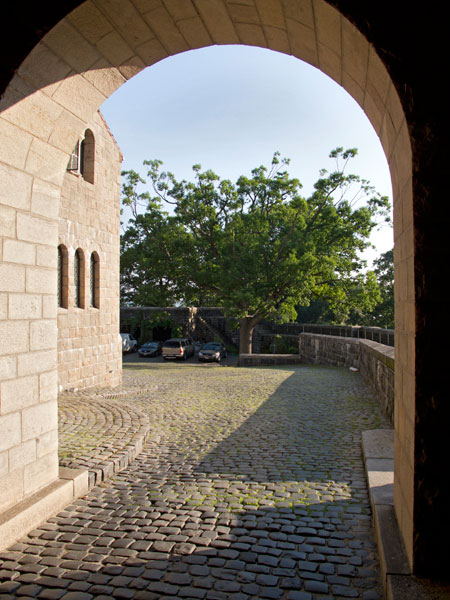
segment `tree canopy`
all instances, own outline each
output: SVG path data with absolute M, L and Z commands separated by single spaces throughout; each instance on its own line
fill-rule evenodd
M 393 248 L 380 255 L 374 262 L 374 269 L 366 274 L 356 274 L 354 281 L 349 281 L 345 291 L 348 301 L 330 303 L 327 299 L 313 296 L 308 306 L 296 306 L 297 321 L 301 323 L 320 323 L 371 326 L 394 329 L 394 271 Z
M 138 186 L 146 181 L 134 171 L 124 171 L 123 203 L 131 207 L 133 216 L 122 238 L 121 280 L 123 297 L 127 303 L 160 305 L 178 303 L 223 306 L 225 314 L 239 319 L 241 329 L 240 352 L 251 352 L 251 335 L 256 324 L 266 318 L 285 322 L 296 319 L 295 306 L 308 304 L 312 297 L 326 298 L 329 302 L 342 305 L 372 303 L 379 293 L 373 275 L 359 273 L 364 264 L 360 253 L 369 246 L 369 235 L 381 219 L 389 220 L 389 200 L 375 191 L 368 181 L 346 172 L 347 163 L 356 155 L 356 149 L 336 148 L 329 156 L 335 160 L 335 169 L 330 172 L 323 169 L 309 198 L 302 197 L 300 180 L 291 177 L 286 169 L 289 161 L 275 152 L 270 167 L 258 166 L 247 176 L 240 176 L 236 183 L 222 179 L 211 170 L 202 171 L 200 165 L 193 165 L 194 181 L 178 181 L 172 173 L 161 170 L 162 162 L 158 160 L 144 161 L 152 192 L 138 193 Z M 360 293 L 351 298 L 346 290 L 360 277 Z

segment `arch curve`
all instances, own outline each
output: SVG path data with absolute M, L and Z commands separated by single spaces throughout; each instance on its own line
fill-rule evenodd
M 379 136 L 390 166 L 394 198 L 394 228 L 396 248 L 397 310 L 397 338 L 400 351 L 396 365 L 397 387 L 397 431 L 407 428 L 410 435 L 396 435 L 396 459 L 401 466 L 396 479 L 396 507 L 409 557 L 413 563 L 414 549 L 413 507 L 410 499 L 414 481 L 413 413 L 410 400 L 414 369 L 414 231 L 412 197 L 412 155 L 407 121 L 395 87 L 375 49 L 353 24 L 325 0 L 256 0 L 245 4 L 224 0 L 173 0 L 161 3 L 143 0 L 133 4 L 127 0 L 89 0 L 82 3 L 50 30 L 25 58 L 6 89 L 0 105 L 0 171 L 9 196 L 2 197 L 2 236 L 39 247 L 40 262 L 32 267 L 35 284 L 16 284 L 2 291 L 6 294 L 31 291 L 50 297 L 56 295 L 54 260 L 45 262 L 43 257 L 53 254 L 58 243 L 58 215 L 62 184 L 69 156 L 77 140 L 87 129 L 98 108 L 117 88 L 143 69 L 173 54 L 215 44 L 242 44 L 259 46 L 292 55 L 315 66 L 344 87 L 363 109 Z M 27 489 L 19 488 L 7 501 L 8 506 L 56 477 L 57 456 L 54 450 L 47 455 L 42 477 Z M 56 388 L 47 400 L 56 412 Z M 55 372 L 56 365 L 42 365 L 42 372 Z M 56 318 L 56 311 L 47 310 L 47 319 Z M 24 343 L 23 354 L 31 354 L 32 349 Z M 22 281 L 16 266 L 16 281 Z M 24 332 L 31 325 L 24 320 Z

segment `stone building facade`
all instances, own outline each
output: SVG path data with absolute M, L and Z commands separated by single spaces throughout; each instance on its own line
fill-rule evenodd
M 121 363 L 122 357 L 119 332 L 120 174 L 122 155 L 101 114 L 97 112 L 82 138 L 77 143 L 63 181 L 59 213 L 58 252 L 58 390 L 117 385 L 121 382 Z

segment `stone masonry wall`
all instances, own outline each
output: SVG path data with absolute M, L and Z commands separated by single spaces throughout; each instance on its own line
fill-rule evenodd
M 394 378 L 395 370 L 394 349 L 369 340 L 360 340 L 360 371 L 363 377 L 373 389 L 381 404 L 386 415 L 394 425 Z
M 334 336 L 316 334 L 300 334 L 299 339 L 299 351 L 303 361 L 308 363 L 344 367 L 350 367 L 359 368 L 360 353 L 359 340 L 351 338 L 345 338 Z
M 223 309 L 216 307 L 120 307 L 121 331 L 129 333 L 142 338 L 142 331 L 141 322 L 156 322 L 159 315 L 166 317 L 175 325 L 181 326 L 183 335 L 191 337 L 196 341 L 204 342 L 219 338 L 226 344 L 238 343 L 239 335 L 238 330 L 234 329 L 227 318 L 223 314 Z M 139 340 L 142 342 L 147 340 L 151 334 L 145 331 L 146 339 Z
M 303 333 L 299 337 L 299 351 L 302 362 L 325 365 L 356 368 L 371 387 L 378 398 L 387 417 L 394 423 L 394 348 L 369 340 L 346 338 L 316 334 Z
M 59 242 L 67 251 L 67 280 L 61 284 L 67 288 L 66 308 L 58 307 L 58 382 L 60 390 L 77 389 L 95 386 L 117 386 L 121 380 L 121 346 L 119 336 L 119 279 L 120 181 L 121 153 L 100 113 L 97 113 L 89 128 L 93 135 L 95 148 L 94 153 L 94 173 L 82 176 L 79 171 L 66 172 L 62 188 L 59 218 Z M 81 250 L 85 265 L 79 274 L 81 295 L 77 307 L 75 277 L 75 251 Z M 93 252 L 98 261 L 97 286 L 95 293 L 95 302 L 91 302 L 91 256 Z
M 166 319 L 174 326 L 180 326 L 182 331 L 180 335 L 192 337 L 194 328 L 194 309 L 190 307 L 120 307 L 120 313 L 121 331 L 132 334 L 137 337 L 142 336 L 141 327 L 147 323 L 152 322 L 159 323 L 158 318 Z M 149 338 L 140 341 L 148 341 Z

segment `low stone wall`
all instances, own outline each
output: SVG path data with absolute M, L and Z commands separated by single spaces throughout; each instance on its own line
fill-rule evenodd
M 394 375 L 395 369 L 394 348 L 368 340 L 359 340 L 360 348 L 360 371 L 363 377 L 370 385 L 376 394 L 383 408 L 386 415 L 394 425 Z
M 360 350 L 359 345 L 359 339 L 349 338 L 327 335 L 302 333 L 299 337 L 299 352 L 304 363 L 326 365 L 344 367 L 353 367 L 359 369 Z
M 318 324 L 304 324 L 296 322 L 292 323 L 280 324 L 268 323 L 264 321 L 263 325 L 269 328 L 274 334 L 291 335 L 306 333 L 335 336 L 351 338 L 368 339 L 389 346 L 394 346 L 395 334 L 394 330 L 388 329 L 384 329 L 377 327 Z
M 299 349 L 301 362 L 306 363 L 345 367 L 358 369 L 365 380 L 371 387 L 382 405 L 386 415 L 393 425 L 394 419 L 394 348 L 370 340 L 339 337 L 326 335 L 303 333 L 299 336 Z
M 299 364 L 302 362 L 301 357 L 297 354 L 239 354 L 239 366 L 259 366 L 276 365 Z

